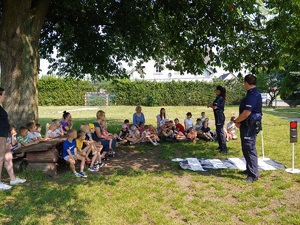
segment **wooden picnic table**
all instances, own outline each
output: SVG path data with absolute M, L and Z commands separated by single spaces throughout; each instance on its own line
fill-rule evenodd
M 13 153 L 22 153 L 22 152 L 26 153 L 26 157 L 18 161 L 21 163 L 25 161 L 27 167 L 31 168 L 32 169 L 41 170 L 45 173 L 51 176 L 53 176 L 57 174 L 57 163 L 59 159 L 59 154 L 61 153 L 62 149 L 62 143 L 66 140 L 66 136 L 61 136 L 63 137 L 54 138 L 39 142 L 39 143 L 28 146 L 15 149 Z
M 24 153 L 31 152 L 35 152 L 46 151 L 52 148 L 52 147 L 57 145 L 57 144 L 62 142 L 66 140 L 66 136 L 61 136 L 63 137 L 59 137 L 46 140 L 42 141 L 39 142 L 39 143 L 24 147 L 21 147 L 17 149 L 15 149 L 13 153 L 17 153 L 26 152 Z

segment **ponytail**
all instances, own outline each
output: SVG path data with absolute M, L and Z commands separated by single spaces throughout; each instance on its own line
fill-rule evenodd
M 63 111 L 63 119 L 66 119 L 70 113 L 66 111 Z
M 217 86 L 216 89 L 217 90 L 221 91 L 220 92 L 220 96 L 223 97 L 223 98 L 226 102 L 226 89 L 225 88 L 221 86 Z

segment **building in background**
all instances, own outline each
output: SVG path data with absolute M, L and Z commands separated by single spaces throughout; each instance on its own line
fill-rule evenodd
M 175 71 L 161 66 L 153 60 L 151 60 L 141 66 L 143 66 L 143 72 L 141 72 L 135 68 L 127 70 L 131 81 L 138 80 L 155 81 L 159 82 L 182 81 L 199 81 L 210 82 L 217 78 L 224 80 L 233 79 L 238 78 L 232 73 L 225 73 L 221 68 L 217 68 L 216 70 L 211 67 L 204 69 L 202 74 L 198 74 L 184 73 L 182 76 L 179 71 Z

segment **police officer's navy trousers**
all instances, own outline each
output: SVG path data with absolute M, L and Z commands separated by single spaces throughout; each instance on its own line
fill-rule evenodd
M 226 140 L 225 134 L 224 131 L 224 122 L 222 125 L 222 122 L 219 126 L 219 124 L 216 124 L 216 130 L 217 138 L 220 150 L 221 151 L 227 151 Z
M 257 136 L 255 128 L 248 126 L 244 124 L 241 124 L 240 129 L 240 133 L 242 148 L 243 154 L 246 161 L 246 169 L 248 176 L 254 178 L 258 178 L 258 162 L 256 146 L 256 136 Z
M 218 143 L 219 145 L 220 151 L 227 152 L 226 139 L 224 130 L 224 126 L 225 118 L 224 113 L 217 113 L 215 114 L 215 118 L 216 124 L 215 122 L 216 127 L 216 131 Z

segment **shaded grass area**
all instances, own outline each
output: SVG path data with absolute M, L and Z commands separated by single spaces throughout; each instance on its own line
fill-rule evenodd
M 16 174 L 21 177 L 25 177 L 29 181 L 25 184 L 17 186 L 10 191 L 0 192 L 0 224 L 7 224 L 300 224 L 300 174 L 290 174 L 284 171 L 264 171 L 260 173 L 260 180 L 250 185 L 246 185 L 243 181 L 244 176 L 236 170 L 218 170 L 206 172 L 195 172 L 179 170 L 177 163 L 172 163 L 171 159 L 177 157 L 183 158 L 187 157 L 210 158 L 241 157 L 240 140 L 228 142 L 229 155 L 221 155 L 216 151 L 217 143 L 200 141 L 196 143 L 188 142 L 165 142 L 156 147 L 150 145 L 124 146 L 119 149 L 128 152 L 128 165 L 135 163 L 135 157 L 130 161 L 131 153 L 136 150 L 142 155 L 153 151 L 153 163 L 159 161 L 167 165 L 153 172 L 131 168 L 112 169 L 112 173 L 105 175 L 101 172 L 94 174 L 89 173 L 87 179 L 74 178 L 69 170 L 55 177 L 51 178 L 37 171 L 27 170 Z M 299 108 L 287 109 L 276 109 L 277 112 L 264 111 L 263 132 L 265 155 L 290 167 L 291 163 L 291 145 L 289 141 L 289 126 L 287 121 L 282 119 L 293 112 L 299 118 Z M 111 131 L 117 132 L 123 120 L 131 117 L 135 107 L 110 107 L 104 109 L 107 115 Z M 165 107 L 171 119 L 178 117 L 182 122 L 187 111 L 192 111 L 194 119 L 200 116 L 201 111 L 205 111 L 208 117 L 212 119 L 212 112 L 203 107 Z M 71 112 L 77 127 L 83 122 L 93 122 L 96 110 Z M 42 107 L 40 111 L 40 121 L 45 122 L 49 119 L 59 118 L 61 108 L 51 107 Z M 149 123 L 155 124 L 155 117 L 160 108 L 142 108 Z M 299 159 L 300 155 L 298 142 L 296 143 L 295 166 L 300 167 Z M 228 107 L 226 111 L 227 119 L 239 110 L 235 107 Z M 258 152 L 261 153 L 261 134 L 258 134 Z M 4 182 L 8 180 L 7 173 L 3 173 Z

